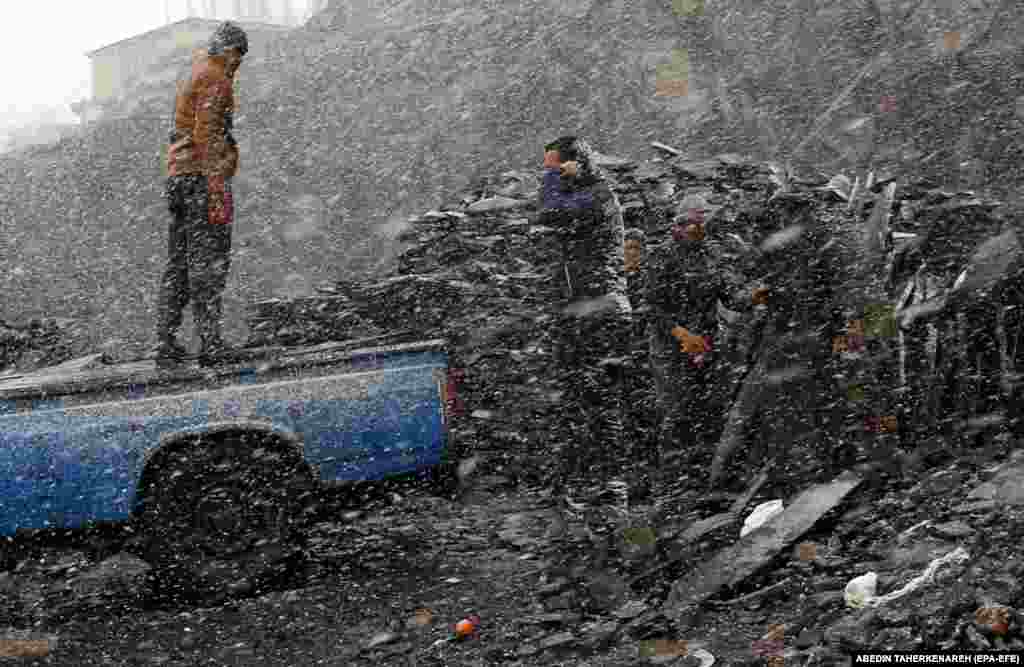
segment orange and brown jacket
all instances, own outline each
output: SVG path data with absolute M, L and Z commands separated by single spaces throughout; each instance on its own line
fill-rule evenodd
M 179 82 L 175 104 L 175 140 L 170 146 L 166 163 L 168 176 L 199 175 L 214 177 L 232 178 L 236 174 L 238 163 L 238 149 L 228 139 L 229 119 L 234 110 L 233 78 L 227 77 L 225 57 L 200 51 L 194 57 L 191 74 L 187 81 Z

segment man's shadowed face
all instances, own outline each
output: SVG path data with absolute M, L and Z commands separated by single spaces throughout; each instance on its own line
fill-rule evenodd
M 243 58 L 243 56 L 239 49 L 232 47 L 224 49 L 224 55 L 226 63 L 226 73 L 228 77 L 233 77 L 239 68 Z
M 556 149 L 549 148 L 545 151 L 544 158 L 544 169 L 555 168 L 559 169 L 561 181 L 565 185 L 570 186 L 576 181 L 578 174 L 579 166 L 576 161 L 564 161 L 561 152 Z

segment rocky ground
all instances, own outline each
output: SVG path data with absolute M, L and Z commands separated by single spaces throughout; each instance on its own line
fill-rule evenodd
M 31 549 L 25 541 L 4 545 L 1 655 L 42 649 L 34 640 L 50 639 L 48 656 L 19 658 L 21 664 L 88 665 L 540 665 L 605 666 L 656 664 L 750 664 L 782 661 L 806 666 L 842 663 L 848 650 L 863 648 L 1024 649 L 1019 545 L 1024 524 L 1024 464 L 1019 443 L 1004 435 L 980 449 L 911 447 L 932 452 L 885 470 L 861 463 L 854 487 L 843 495 L 821 486 L 820 496 L 835 508 L 802 500 L 805 489 L 834 477 L 811 466 L 754 487 L 749 479 L 711 495 L 682 485 L 645 506 L 611 509 L 615 533 L 601 538 L 590 530 L 595 523 L 559 510 L 549 491 L 551 461 L 568 437 L 566 407 L 549 371 L 548 286 L 555 240 L 535 219 L 535 175 L 510 172 L 487 180 L 443 207 L 409 221 L 401 237 L 409 244 L 393 273 L 369 284 L 340 284 L 321 297 L 256 304 L 250 320 L 251 343 L 307 342 L 403 329 L 452 341 L 452 365 L 460 374 L 451 441 L 472 468 L 455 498 L 439 498 L 417 488 L 399 487 L 358 508 L 328 508 L 310 531 L 310 562 L 289 581 L 213 608 L 156 597 L 149 566 L 131 555 L 124 535 L 66 537 Z M 790 177 L 730 155 L 698 162 L 676 156 L 639 163 L 607 158 L 628 226 L 642 227 L 656 243 L 668 233 L 668 211 L 705 206 L 723 231 L 745 235 L 743 212 L 762 204 Z M 986 205 L 966 193 L 948 193 L 928 184 L 899 184 L 893 226 L 911 233 L 969 217 L 979 242 L 997 230 Z M 639 333 L 629 371 L 634 438 L 648 437 L 650 391 Z M 842 182 L 814 174 L 797 176 L 789 186 L 828 209 L 843 207 L 849 194 Z M 857 610 L 843 599 L 847 581 L 870 572 L 878 573 L 878 599 Z M 786 509 L 773 523 L 740 540 L 740 523 L 757 505 L 780 498 Z M 449 641 L 456 621 L 478 614 L 479 632 L 464 641 Z M 567 567 L 556 564 L 569 537 L 587 545 Z M 699 593 L 700 603 L 683 615 L 670 601 Z M 727 563 L 704 580 L 695 577 L 703 565 Z
M 678 566 L 630 586 L 635 574 L 665 560 L 665 555 L 622 539 L 609 552 L 581 558 L 576 571 L 553 569 L 551 557 L 566 526 L 542 489 L 516 486 L 500 474 L 475 475 L 457 499 L 443 499 L 415 489 L 400 489 L 356 514 L 338 512 L 312 529 L 311 559 L 305 571 L 284 587 L 211 608 L 155 600 L 148 592 L 148 565 L 123 552 L 109 556 L 65 547 L 40 551 L 1 576 L 7 639 L 50 639 L 48 656 L 19 659 L 19 664 L 84 665 L 538 665 L 607 666 L 686 663 L 708 652 L 721 664 L 758 664 L 780 654 L 790 664 L 839 664 L 850 649 L 1024 649 L 1019 541 L 1024 524 L 1024 456 L 1002 460 L 954 461 L 886 486 L 866 485 L 737 588 L 710 600 L 690 627 L 670 629 L 656 616 L 666 582 L 688 570 Z M 896 590 L 924 572 L 930 562 L 963 547 L 968 557 L 939 568 L 932 579 L 898 600 L 873 608 L 854 610 L 843 601 L 847 580 L 873 570 L 879 574 L 878 595 Z M 692 553 L 699 561 L 738 540 L 734 526 L 709 534 Z M 473 614 L 479 615 L 479 632 L 464 641 L 450 641 L 455 622 Z M 638 527 L 673 508 L 633 508 L 629 522 Z M 1005 629 L 978 610 L 1008 608 Z M 693 519 L 714 513 L 709 503 Z M 685 646 L 690 657 L 668 655 Z M 746 510 L 770 497 L 753 497 Z

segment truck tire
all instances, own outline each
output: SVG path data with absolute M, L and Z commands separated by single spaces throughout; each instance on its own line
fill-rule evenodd
M 162 460 L 143 492 L 143 508 L 140 521 L 143 555 L 154 567 L 158 589 L 176 598 L 210 601 L 219 601 L 264 588 L 266 584 L 287 574 L 304 560 L 303 523 L 313 507 L 317 481 L 302 458 L 269 441 L 265 434 L 241 432 L 193 439 Z

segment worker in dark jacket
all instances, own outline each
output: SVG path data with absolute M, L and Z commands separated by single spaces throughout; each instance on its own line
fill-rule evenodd
M 181 325 L 184 307 L 191 301 L 201 343 L 200 364 L 209 365 L 230 359 L 231 355 L 221 336 L 222 298 L 230 265 L 231 234 L 234 208 L 231 181 L 238 168 L 238 148 L 232 133 L 234 76 L 248 48 L 246 32 L 229 21 L 218 27 L 211 38 L 207 52 L 198 54 L 188 80 L 179 84 L 175 104 L 174 124 L 168 153 L 166 194 L 172 217 L 170 222 L 167 266 L 161 285 L 157 333 L 158 340 L 157 363 L 163 365 L 180 361 L 187 353 L 176 340 L 176 334 Z
M 716 404 L 714 386 L 719 368 L 721 339 L 719 333 L 718 302 L 734 311 L 744 311 L 766 300 L 768 289 L 744 287 L 734 272 L 717 261 L 717 249 L 707 240 L 702 211 L 689 211 L 686 219 L 679 215 L 672 231 L 672 239 L 653 252 L 647 268 L 646 298 L 650 312 L 648 331 L 651 367 L 655 382 L 659 420 L 655 466 L 663 472 L 670 459 L 681 457 L 691 476 L 699 478 L 698 469 L 706 455 L 710 456 L 722 406 Z
M 557 230 L 561 240 L 562 260 L 554 275 L 563 295 L 554 326 L 555 354 L 568 410 L 578 411 L 585 440 L 573 442 L 564 450 L 561 466 L 562 477 L 571 495 L 608 496 L 604 491 L 621 494 L 631 454 L 624 439 L 622 392 L 622 367 L 629 353 L 628 339 L 631 317 L 624 266 L 623 225 L 620 204 L 601 170 L 596 165 L 593 151 L 583 139 L 565 136 L 545 146 L 540 223 Z M 594 474 L 601 480 L 601 492 L 591 495 L 586 488 Z

